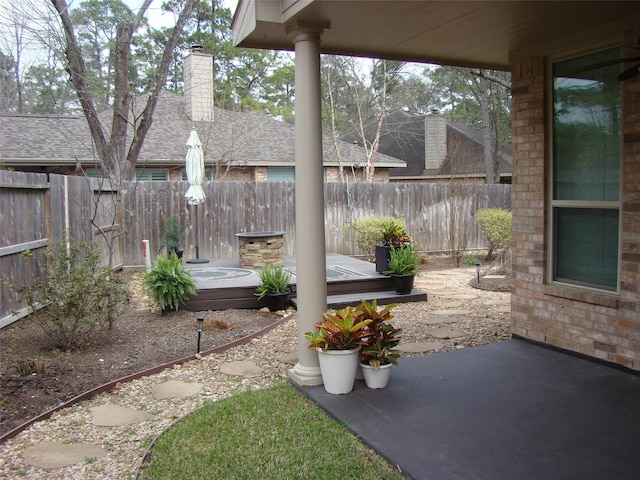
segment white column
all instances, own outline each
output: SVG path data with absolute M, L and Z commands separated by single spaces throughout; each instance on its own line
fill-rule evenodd
M 321 28 L 301 28 L 296 24 L 292 30 L 295 46 L 295 162 L 296 211 L 296 274 L 298 313 L 298 362 L 290 372 L 290 378 L 298 384 L 307 386 L 321 384 L 322 380 L 316 351 L 307 349 L 308 343 L 304 338 L 304 332 L 315 330 L 314 324 L 322 319 L 322 314 L 327 307 L 326 264 L 324 214 L 324 189 L 322 143 L 320 69 L 320 58 L 319 47 Z

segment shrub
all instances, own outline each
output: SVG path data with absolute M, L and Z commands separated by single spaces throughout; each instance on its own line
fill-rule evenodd
M 350 227 L 353 226 L 354 241 L 360 251 L 366 255 L 369 261 L 373 260 L 375 253 L 375 245 L 381 237 L 385 229 L 385 225 L 394 222 L 403 232 L 406 227 L 404 219 L 396 219 L 392 217 L 378 217 L 376 218 L 364 218 L 356 220 L 350 224 L 344 226 L 345 232 L 348 236 Z
M 155 302 L 159 304 L 163 312 L 169 309 L 178 310 L 180 305 L 187 300 L 189 294 L 196 294 L 197 292 L 195 281 L 192 275 L 184 267 L 180 258 L 173 251 L 168 258 L 159 255 L 156 260 L 156 265 L 144 278 L 143 285 L 152 297 Z
M 68 248 L 62 241 L 50 246 L 45 255 L 44 275 L 25 288 L 11 285 L 33 311 L 26 319 L 35 322 L 47 335 L 55 348 L 67 351 L 84 347 L 91 343 L 99 333 L 111 328 L 129 301 L 130 293 L 120 276 L 108 267 L 100 265 L 100 253 L 98 247 L 91 243 L 71 243 Z
M 487 259 L 491 258 L 494 250 L 499 250 L 508 246 L 511 242 L 512 222 L 512 212 L 502 209 L 481 209 L 476 212 L 476 222 L 481 232 L 487 239 L 489 243 L 489 250 L 487 255 Z

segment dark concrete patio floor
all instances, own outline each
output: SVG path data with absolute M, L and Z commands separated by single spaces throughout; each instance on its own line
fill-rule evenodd
M 412 478 L 434 480 L 471 479 L 511 480 L 588 479 L 640 479 L 640 376 L 517 339 L 509 340 L 485 346 L 401 360 L 399 367 L 394 368 L 389 386 L 383 390 L 371 390 L 358 380 L 353 392 L 347 395 L 329 395 L 321 386 L 301 388 L 305 393 L 331 415 L 341 421 L 373 448 Z

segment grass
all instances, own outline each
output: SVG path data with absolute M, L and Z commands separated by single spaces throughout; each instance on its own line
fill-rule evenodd
M 151 451 L 151 462 L 142 473 L 141 479 L 190 479 L 305 479 L 316 478 L 339 479 L 401 479 L 406 478 L 365 445 L 342 424 L 328 417 L 290 384 L 283 382 L 263 391 L 247 391 L 217 402 L 210 403 L 182 420 L 162 435 Z

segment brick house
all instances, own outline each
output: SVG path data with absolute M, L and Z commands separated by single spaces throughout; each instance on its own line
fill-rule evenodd
M 294 179 L 294 126 L 260 114 L 228 111 L 213 106 L 213 56 L 194 50 L 185 59 L 185 95 L 180 95 L 165 91 L 160 95 L 151 126 L 138 159 L 137 176 L 142 180 L 186 180 L 185 164 L 186 144 L 190 131 L 195 128 L 203 145 L 207 180 L 230 181 L 285 181 Z M 83 169 L 90 175 L 99 175 L 99 168 L 85 116 L 27 115 L 0 115 L 0 158 L 5 165 L 16 170 L 73 174 L 80 174 Z M 324 155 L 324 180 L 339 181 L 338 166 L 360 170 L 360 166 L 366 164 L 364 148 L 343 141 L 337 142 L 341 154 L 338 158 L 333 140 L 325 136 L 322 140 Z M 388 181 L 389 169 L 406 166 L 402 160 L 380 154 L 376 162 L 375 181 Z M 105 111 L 100 115 L 104 125 L 110 125 L 111 111 Z M 145 96 L 134 99 L 140 111 L 146 102 Z
M 450 120 L 435 110 L 427 115 L 416 114 L 397 109 L 384 117 L 381 129 L 378 152 L 406 161 L 406 167 L 389 170 L 389 180 L 397 182 L 448 182 L 453 181 L 471 183 L 485 183 L 486 175 L 482 134 L 461 123 Z M 512 162 L 511 145 L 500 144 L 497 149 L 500 178 L 500 183 L 511 183 Z M 366 139 L 373 143 L 376 125 L 369 124 L 364 127 Z M 361 142 L 361 136 L 355 132 L 342 138 L 348 142 Z
M 364 12 L 360 1 L 327 2 L 319 0 L 268 2 L 240 0 L 232 22 L 236 46 L 295 50 L 296 78 L 312 84 L 316 76 L 316 57 L 322 53 L 345 54 L 511 71 L 512 84 L 513 179 L 512 184 L 513 228 L 513 254 L 512 331 L 515 336 L 640 371 L 640 78 L 638 42 L 640 35 L 640 2 L 545 2 L 513 1 L 441 2 L 437 1 L 375 2 Z M 299 363 L 291 372 L 291 378 L 303 384 L 315 374 L 314 355 L 300 351 Z M 305 105 L 304 111 L 296 107 L 296 135 L 320 135 L 304 126 L 319 113 L 316 105 Z M 299 304 L 299 328 L 313 328 L 312 320 L 324 305 L 310 294 L 306 308 Z M 309 101 L 315 89 L 296 85 L 297 101 Z M 300 208 L 314 199 L 313 185 L 307 184 Z M 297 290 L 317 288 L 321 280 L 319 275 Z M 313 242 L 314 237 L 299 231 L 300 242 Z M 301 147 L 296 162 L 313 154 Z M 317 243 L 308 251 L 320 251 L 323 245 Z

